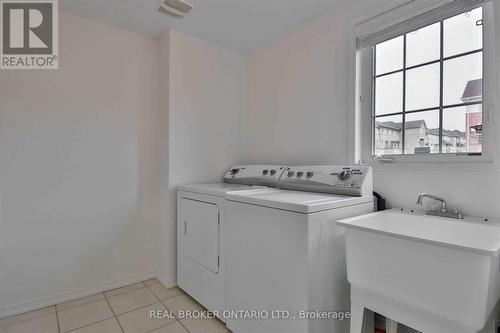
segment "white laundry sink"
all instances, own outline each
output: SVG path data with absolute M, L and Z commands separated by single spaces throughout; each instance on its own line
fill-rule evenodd
M 347 278 L 351 285 L 351 332 L 361 333 L 362 310 L 366 308 L 375 311 L 404 324 L 426 333 L 456 333 L 481 331 L 493 316 L 494 309 L 500 297 L 500 224 L 469 219 L 459 220 L 428 216 L 418 213 L 403 212 L 399 210 L 390 210 L 337 221 L 346 229 Z

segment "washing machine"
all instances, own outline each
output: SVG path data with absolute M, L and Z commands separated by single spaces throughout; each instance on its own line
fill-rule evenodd
M 225 215 L 225 194 L 231 191 L 235 191 L 271 187 L 276 187 L 279 179 L 285 170 L 285 166 L 258 165 L 250 165 L 246 166 L 234 166 L 225 171 L 224 182 L 213 184 L 199 184 L 179 186 L 177 193 L 177 285 L 210 311 L 221 313 L 226 309 L 226 289 L 224 243 L 224 228 L 227 223 Z
M 372 194 L 372 168 L 361 166 L 350 167 L 340 166 L 288 167 L 275 190 L 271 188 L 228 192 L 226 196 L 226 218 L 231 222 L 226 225 L 225 233 L 227 265 L 227 306 L 232 312 L 226 324 L 234 333 L 272 333 L 285 332 L 344 333 L 349 331 L 349 322 L 346 312 L 350 311 L 349 296 L 349 286 L 346 276 L 346 265 L 344 229 L 336 225 L 336 221 L 344 217 L 366 214 L 374 211 L 374 202 Z

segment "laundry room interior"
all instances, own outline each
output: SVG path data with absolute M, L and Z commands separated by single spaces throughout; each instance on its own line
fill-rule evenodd
M 500 333 L 500 139 L 499 135 L 500 1 L 488 0 L 2 0 L 0 20 L 0 333 L 225 333 Z

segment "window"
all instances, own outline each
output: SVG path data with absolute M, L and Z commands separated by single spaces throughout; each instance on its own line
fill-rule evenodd
M 358 62 L 357 87 L 360 97 L 360 124 L 357 130 L 362 132 L 361 152 L 363 159 L 384 155 L 396 160 L 421 161 L 436 161 L 445 156 L 447 162 L 459 157 L 484 157 L 487 149 L 487 111 L 491 107 L 482 105 L 491 102 L 491 93 L 494 89 L 490 73 L 483 71 L 493 63 L 492 30 L 486 26 L 492 15 L 492 5 L 481 0 L 456 0 L 420 13 L 408 20 L 357 36 Z M 366 134 L 369 125 L 371 135 Z
M 373 119 L 374 133 L 381 129 L 381 137 L 373 140 L 373 155 L 459 153 L 482 153 L 482 146 L 477 137 L 476 126 L 482 126 L 483 31 L 482 26 L 482 6 L 378 44 L 374 45 L 374 83 L 375 98 Z M 376 144 L 386 140 L 391 140 L 391 146 Z

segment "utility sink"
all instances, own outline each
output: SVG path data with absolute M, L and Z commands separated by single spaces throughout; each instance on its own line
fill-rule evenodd
M 500 297 L 500 224 L 467 218 L 462 220 L 428 216 L 420 213 L 407 212 L 399 210 L 389 210 L 337 221 L 338 224 L 346 228 L 347 277 L 351 285 L 351 332 L 361 333 L 363 309 L 367 308 L 425 333 L 466 333 L 479 332 L 495 321 L 496 313 L 496 306 Z

